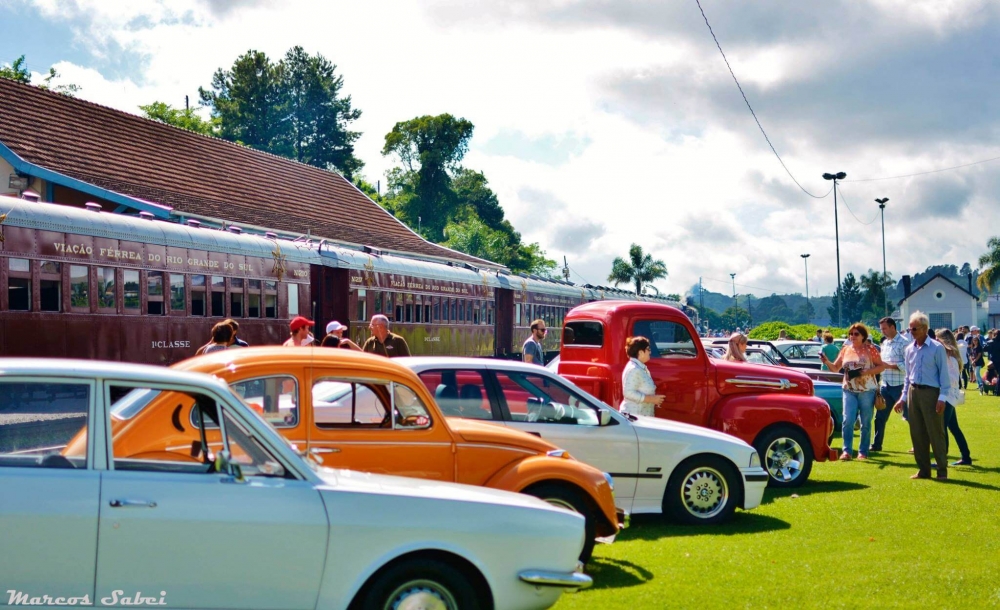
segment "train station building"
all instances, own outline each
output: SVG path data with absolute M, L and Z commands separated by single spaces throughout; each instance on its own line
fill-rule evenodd
M 206 136 L 93 103 L 0 78 L 0 195 L 20 196 L 82 208 L 89 202 L 99 203 L 105 212 L 135 215 L 146 212 L 156 218 L 181 222 L 196 220 L 206 226 L 237 225 L 247 232 L 272 231 L 289 238 L 303 236 L 326 240 L 348 248 L 369 249 L 438 262 L 467 263 L 486 269 L 502 269 L 502 266 L 426 241 L 338 174 L 213 137 Z

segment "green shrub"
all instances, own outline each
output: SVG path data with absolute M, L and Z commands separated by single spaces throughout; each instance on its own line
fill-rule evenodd
M 800 324 L 792 326 L 784 322 L 768 322 L 755 327 L 748 335 L 750 339 L 767 340 L 776 340 L 781 330 L 785 330 L 788 338 L 794 340 L 811 340 L 816 334 L 817 329 L 821 328 L 832 333 L 835 339 L 847 339 L 847 328 L 827 327 L 820 327 L 814 324 Z M 883 337 L 877 328 L 868 327 L 869 333 L 877 345 Z

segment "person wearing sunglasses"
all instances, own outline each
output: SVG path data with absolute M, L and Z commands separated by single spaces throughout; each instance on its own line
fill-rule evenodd
M 821 352 L 820 357 L 823 363 L 833 372 L 844 371 L 842 387 L 843 391 L 843 417 L 842 434 L 844 447 L 840 459 L 845 461 L 853 459 L 854 423 L 860 413 L 861 431 L 857 460 L 867 460 L 870 446 L 872 417 L 874 412 L 875 397 L 878 387 L 877 375 L 886 369 L 881 359 L 879 350 L 866 342 L 869 335 L 867 327 L 860 323 L 855 323 L 849 329 L 848 334 L 849 340 L 841 350 L 836 360 L 832 362 Z
M 914 479 L 930 479 L 932 466 L 930 456 L 932 447 L 936 459 L 938 479 L 947 479 L 947 446 L 944 421 L 945 395 L 951 386 L 946 351 L 940 342 L 929 337 L 929 318 L 924 312 L 916 311 L 910 317 L 909 328 L 914 340 L 905 350 L 905 369 L 903 395 L 893 408 L 901 414 L 905 401 L 909 415 L 908 420 L 913 447 L 914 458 L 918 466 L 918 472 L 910 477 Z
M 530 326 L 531 334 L 525 341 L 522 347 L 522 357 L 524 362 L 536 364 L 540 366 L 544 366 L 544 352 L 542 346 L 542 342 L 548 331 L 546 327 L 545 322 L 541 319 L 535 319 Z

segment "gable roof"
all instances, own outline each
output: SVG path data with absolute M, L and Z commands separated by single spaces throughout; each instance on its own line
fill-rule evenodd
M 925 288 L 935 279 L 939 278 L 951 284 L 963 292 L 974 298 L 978 303 L 979 297 L 939 272 L 912 291 L 909 297 L 905 297 L 898 302 L 896 306 L 901 306 L 903 302 L 912 297 L 917 293 Z
M 338 242 L 498 268 L 502 266 L 426 241 L 336 173 L 78 99 L 0 78 L 0 155 L 19 171 L 136 209 L 148 209 L 160 216 L 191 214 L 330 239 Z

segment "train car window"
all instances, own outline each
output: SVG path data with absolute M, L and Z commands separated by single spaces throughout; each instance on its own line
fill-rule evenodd
M 157 271 L 147 271 L 147 315 L 163 315 L 165 312 L 163 298 L 164 294 L 163 277 L 163 272 Z
M 430 322 L 431 320 L 431 305 L 429 304 L 425 304 L 424 307 L 424 318 L 425 322 Z
M 420 323 L 422 320 L 422 304 L 418 301 L 414 306 L 414 322 Z M 418 299 L 419 301 L 419 296 Z
M 97 267 L 96 269 L 98 309 L 103 309 L 114 310 L 116 306 L 116 298 L 115 294 L 116 290 L 115 272 L 115 268 Z
M 437 323 L 440 319 L 441 307 L 439 299 L 435 299 L 433 305 L 433 321 Z
M 383 292 L 374 292 L 374 313 L 381 313 L 383 305 Z
M 466 322 L 473 323 L 474 315 L 474 306 L 471 301 L 466 303 Z
M 90 306 L 89 289 L 89 267 L 78 265 L 70 265 L 70 299 L 71 307 L 75 310 L 80 310 L 89 311 Z
M 517 326 L 521 325 L 521 304 L 515 304 L 514 319 L 514 325 Z
M 242 278 L 230 278 L 230 301 L 231 309 L 230 316 L 234 318 L 244 316 L 244 293 L 243 295 L 244 282 Z
M 250 279 L 248 282 L 247 308 L 249 318 L 261 318 L 261 307 L 262 287 L 261 280 Z
M 123 270 L 123 305 L 125 310 L 136 310 L 140 309 L 140 286 L 139 271 L 135 270 Z
M 277 318 L 277 287 L 278 285 L 276 281 L 264 281 L 264 316 L 267 318 Z
M 10 258 L 8 262 L 9 268 L 8 291 L 8 309 L 15 311 L 31 311 L 31 288 L 30 261 L 26 259 Z
M 182 274 L 170 274 L 170 308 L 172 313 L 182 314 L 186 313 L 185 284 L 185 276 Z
M 211 284 L 208 288 L 210 292 L 211 314 L 214 317 L 225 317 L 225 278 L 221 276 L 211 276 Z
M 458 310 L 456 301 L 452 301 L 450 309 L 451 309 L 450 316 L 451 321 L 458 321 Z
M 357 292 L 357 309 L 356 307 L 357 315 L 356 320 L 363 321 L 367 321 L 367 294 L 365 289 L 358 289 Z
M 405 307 L 405 322 L 409 323 L 413 322 L 413 305 L 408 303 Z
M 206 276 L 202 275 L 191 275 L 191 316 L 203 316 L 207 315 L 206 300 Z
M 61 276 L 61 263 L 50 261 L 41 261 L 39 266 L 40 274 L 40 311 L 57 312 L 62 311 Z
M 290 318 L 299 314 L 299 299 L 298 284 L 287 284 L 288 290 L 288 317 Z
M 394 319 L 395 322 L 402 322 L 404 317 L 403 311 L 404 307 L 400 304 L 401 305 L 396 305 L 396 309 Z

